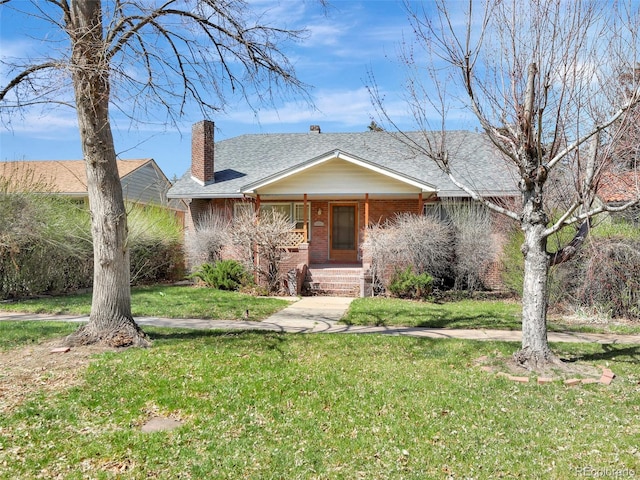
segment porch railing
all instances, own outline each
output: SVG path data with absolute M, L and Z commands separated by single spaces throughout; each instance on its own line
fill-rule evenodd
M 307 229 L 305 228 L 301 229 L 294 229 L 284 234 L 282 240 L 281 247 L 286 248 L 298 248 L 300 244 L 308 242 Z

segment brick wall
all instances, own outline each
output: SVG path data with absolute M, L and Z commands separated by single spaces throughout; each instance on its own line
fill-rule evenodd
M 309 264 L 320 264 L 328 262 L 329 214 L 329 203 L 326 201 L 311 201 L 311 241 L 309 247 Z M 319 210 L 322 213 L 318 214 Z

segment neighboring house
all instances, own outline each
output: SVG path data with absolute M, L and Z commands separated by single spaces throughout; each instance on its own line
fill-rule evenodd
M 61 160 L 59 161 L 24 161 L 0 162 L 0 176 L 10 180 L 15 188 L 28 188 L 29 184 L 36 184 L 37 188 L 85 201 L 87 197 L 87 184 L 84 160 Z M 171 183 L 153 159 L 136 159 L 134 160 L 118 160 L 117 165 L 125 199 L 134 203 L 153 204 L 167 207 L 181 211 L 186 210 L 186 204 L 180 200 L 169 200 L 166 195 Z
M 598 183 L 596 193 L 598 200 L 611 206 L 620 206 L 637 199 L 640 198 L 640 172 L 632 170 L 618 172 L 610 171 L 604 173 Z M 613 218 L 619 217 L 640 226 L 640 204 L 621 212 L 612 214 Z
M 318 273 L 317 266 L 348 266 L 362 277 L 362 266 L 366 270 L 369 260 L 363 246 L 366 225 L 392 219 L 397 213 L 406 212 L 420 214 L 446 200 L 468 199 L 469 195 L 459 188 L 431 161 L 419 155 L 389 132 L 322 133 L 318 126 L 311 126 L 309 133 L 243 135 L 214 143 L 214 124 L 208 120 L 193 125 L 191 169 L 168 191 L 168 198 L 187 200 L 189 207 L 185 223 L 187 231 L 196 225 L 200 216 L 210 210 L 222 211 L 231 219 L 241 208 L 278 209 L 295 221 L 299 239 L 291 250 L 290 266 L 309 266 L 315 285 Z M 454 172 L 483 195 L 502 198 L 520 196 L 515 178 L 498 152 L 482 134 L 464 131 L 446 132 L 447 147 Z M 406 140 L 418 142 L 425 141 L 422 132 L 407 133 Z M 361 295 L 365 294 L 366 287 L 361 283 L 358 288 Z M 319 286 L 318 291 L 335 291 Z

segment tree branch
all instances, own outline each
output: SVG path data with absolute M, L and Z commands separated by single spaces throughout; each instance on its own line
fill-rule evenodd
M 0 91 L 0 101 L 4 100 L 5 96 L 13 89 L 19 85 L 24 81 L 30 76 L 35 73 L 48 69 L 57 69 L 63 67 L 60 63 L 51 61 L 36 65 L 31 66 L 23 71 L 11 80 L 7 85 L 7 86 Z

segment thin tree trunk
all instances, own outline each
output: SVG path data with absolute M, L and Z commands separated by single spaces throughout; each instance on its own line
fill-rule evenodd
M 67 345 L 102 343 L 112 346 L 146 346 L 150 344 L 146 336 L 137 325 L 131 315 L 130 275 L 127 219 L 117 167 L 115 149 L 109 121 L 109 86 L 108 65 L 102 55 L 103 50 L 94 46 L 102 44 L 101 4 L 98 0 L 79 0 L 72 3 L 71 17 L 66 25 L 73 44 L 72 63 L 72 72 L 80 134 L 86 167 L 88 193 L 91 218 L 94 255 L 94 276 L 92 306 L 89 323 L 67 338 Z

